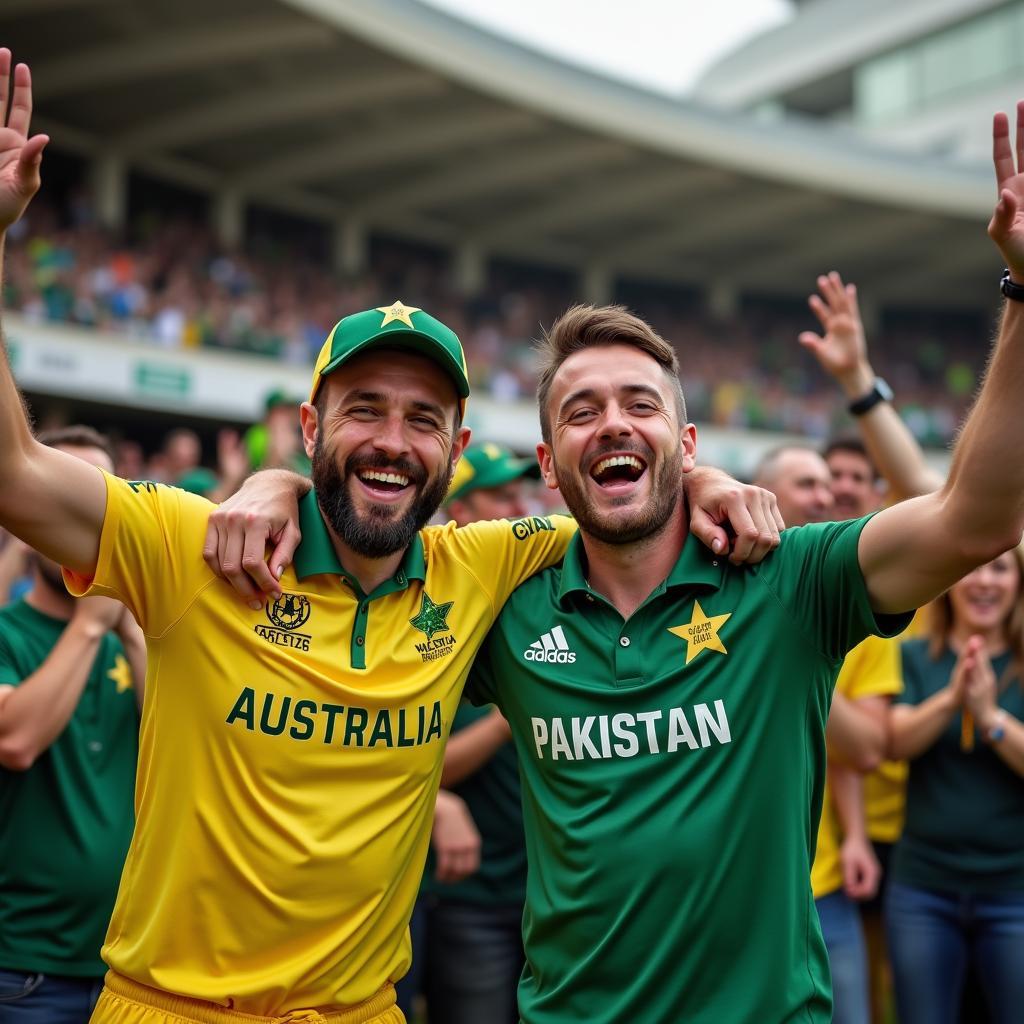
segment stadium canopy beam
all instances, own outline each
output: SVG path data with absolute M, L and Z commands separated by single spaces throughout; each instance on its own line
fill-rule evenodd
M 553 143 L 545 140 L 528 147 L 517 147 L 512 154 L 502 154 L 483 162 L 470 162 L 454 171 L 449 167 L 404 185 L 361 196 L 358 200 L 361 209 L 369 211 L 424 207 L 449 201 L 482 196 L 537 183 L 546 183 L 556 176 L 582 167 L 589 169 L 635 160 L 635 154 L 627 147 L 612 141 L 596 140 Z
M 684 217 L 682 221 L 662 231 L 632 239 L 628 244 L 616 249 L 615 256 L 623 260 L 657 258 L 663 255 L 692 255 L 703 247 L 739 232 L 750 232 L 759 237 L 775 226 L 789 222 L 794 218 L 817 213 L 829 207 L 830 200 L 823 195 L 801 191 L 780 194 L 774 188 L 767 192 L 761 187 L 753 186 L 738 198 L 733 195 L 727 204 L 718 205 L 713 202 L 701 218 Z
M 555 198 L 526 212 L 515 212 L 501 220 L 491 222 L 478 236 L 486 244 L 499 244 L 509 239 L 537 232 L 544 233 L 567 230 L 580 225 L 598 225 L 611 217 L 640 212 L 673 201 L 677 202 L 693 191 L 705 188 L 721 177 L 718 172 L 703 169 L 695 171 L 680 167 L 651 171 L 639 170 L 630 174 L 617 173 L 605 175 L 600 181 L 585 188 L 557 194 Z
M 130 46 L 122 42 L 53 60 L 34 69 L 35 101 L 39 103 L 119 83 L 142 80 L 171 72 L 180 73 L 211 67 L 221 67 L 272 53 L 276 57 L 287 51 L 329 48 L 336 37 L 327 25 L 290 18 L 272 17 L 204 24 L 202 28 L 135 39 Z
M 309 147 L 256 166 L 252 171 L 238 177 L 236 184 L 245 191 L 253 188 L 318 180 L 395 161 L 414 159 L 437 153 L 444 154 L 456 146 L 500 142 L 518 133 L 537 131 L 538 123 L 532 115 L 517 111 L 474 110 L 470 112 L 462 110 L 418 122 L 414 126 L 390 125 L 380 131 Z
M 53 14 L 87 6 L 95 9 L 103 0 L 3 0 L 3 14 L 5 19 L 13 20 L 26 14 L 35 17 L 45 14 Z
M 223 137 L 231 138 L 282 124 L 313 121 L 320 117 L 349 110 L 371 108 L 378 103 L 424 96 L 445 91 L 449 86 L 435 76 L 412 68 L 344 76 L 333 75 L 276 89 L 256 103 L 250 90 L 232 94 L 222 100 L 195 105 L 121 136 L 115 143 L 128 153 L 190 145 Z

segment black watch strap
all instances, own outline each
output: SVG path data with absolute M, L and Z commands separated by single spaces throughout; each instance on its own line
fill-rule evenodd
M 1005 269 L 1001 281 L 1000 290 L 1005 297 L 1012 300 L 1020 302 L 1024 302 L 1024 286 L 1015 282 L 1011 278 L 1009 269 Z
M 882 378 L 876 377 L 871 389 L 868 393 L 850 403 L 847 409 L 852 416 L 862 416 L 883 401 L 892 401 L 894 396 L 891 388 Z

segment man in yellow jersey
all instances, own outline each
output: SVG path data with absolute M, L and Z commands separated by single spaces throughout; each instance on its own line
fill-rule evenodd
M 468 384 L 461 346 L 453 332 L 419 309 L 396 302 L 346 318 L 331 333 L 316 364 L 310 401 L 301 407 L 302 430 L 316 488 L 300 504 L 302 541 L 270 600 L 243 605 L 201 559 L 210 503 L 176 488 L 115 478 L 34 440 L 5 358 L 0 363 L 0 524 L 63 566 L 70 591 L 116 597 L 129 607 L 146 635 L 149 659 L 140 741 L 137 821 L 103 955 L 111 970 L 93 1018 L 97 1024 L 160 1024 L 281 1021 L 398 1024 L 392 982 L 409 967 L 408 922 L 425 856 L 446 738 L 473 656 L 510 592 L 526 577 L 561 558 L 574 525 L 560 517 L 421 529 L 439 505 L 469 434 L 461 423 Z M 26 65 L 10 70 L 11 52 L 0 48 L 0 246 L 37 189 L 45 136 L 30 137 L 31 83 Z M 775 525 L 749 521 L 745 549 L 762 553 Z M 706 518 L 707 536 L 725 544 L 725 531 Z M 239 567 L 254 554 L 238 549 Z

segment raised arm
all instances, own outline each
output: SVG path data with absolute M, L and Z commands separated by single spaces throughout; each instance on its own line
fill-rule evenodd
M 955 447 L 948 480 L 940 491 L 883 510 L 866 525 L 860 537 L 859 558 L 873 608 L 880 612 L 900 612 L 916 608 L 938 595 L 969 571 L 1014 546 L 1024 530 L 1024 448 L 1021 444 L 1020 396 L 1024 391 L 1024 301 L 1008 299 L 980 395 Z M 1010 143 L 1008 119 L 997 113 L 993 126 L 993 151 L 999 197 L 988 231 L 1004 258 L 1012 282 L 1024 289 L 1024 100 L 1017 107 L 1016 159 Z
M 877 379 L 868 357 L 867 344 L 855 284 L 844 284 L 840 275 L 834 271 L 817 279 L 819 294 L 810 295 L 808 303 L 822 326 L 822 335 L 809 331 L 799 334 L 799 342 L 813 353 L 824 370 L 837 381 L 849 402 L 854 403 L 871 393 Z M 943 480 L 927 463 L 921 447 L 889 401 L 881 400 L 856 418 L 859 431 L 874 464 L 889 486 L 892 499 L 899 501 L 936 490 L 942 486 Z
M 0 524 L 42 553 L 85 575 L 95 568 L 106 502 L 105 484 L 98 469 L 64 452 L 38 444 L 32 434 L 23 402 L 14 382 L 4 345 L 0 358 L 0 507 Z M 39 186 L 42 152 L 48 140 L 44 135 L 29 136 L 32 101 L 29 67 L 20 63 L 14 70 L 12 86 L 10 50 L 0 48 L 0 269 L 2 264 L 7 229 L 20 218 Z

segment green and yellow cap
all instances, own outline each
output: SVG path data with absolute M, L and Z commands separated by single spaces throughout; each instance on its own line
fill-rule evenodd
M 356 355 L 376 347 L 398 348 L 417 352 L 431 359 L 451 377 L 460 400 L 460 413 L 464 416 L 469 390 L 468 371 L 462 346 L 458 337 L 450 328 L 417 307 L 406 306 L 400 299 L 390 305 L 352 314 L 339 322 L 327 337 L 315 364 L 309 401 L 313 402 L 323 378 Z
M 540 478 L 540 467 L 536 461 L 517 457 L 509 448 L 493 443 L 472 445 L 465 450 L 457 466 L 443 504 L 460 499 L 475 490 L 497 487 L 526 476 Z

